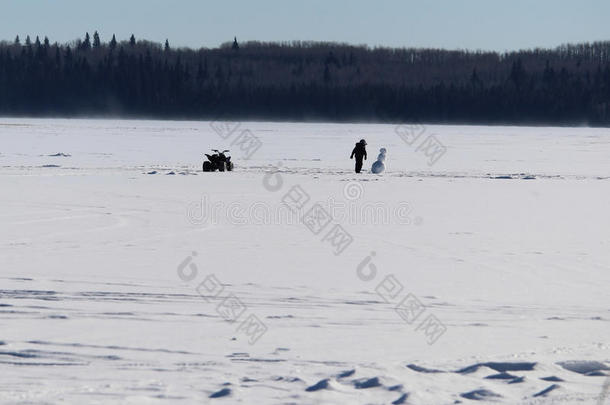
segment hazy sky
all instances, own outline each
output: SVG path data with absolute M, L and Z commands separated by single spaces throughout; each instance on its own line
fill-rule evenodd
M 237 36 L 239 40 L 279 41 L 284 40 L 320 40 L 402 47 L 431 47 L 481 49 L 501 51 L 535 47 L 552 47 L 568 42 L 610 40 L 610 0 L 350 0 L 245 0 L 241 1 L 167 0 L 0 0 L 0 39 L 12 40 L 17 34 L 24 38 L 28 33 L 31 37 L 48 35 L 51 41 L 67 42 L 83 36 L 86 31 L 98 30 L 104 42 L 115 32 L 120 39 L 126 39 L 133 32 L 137 38 L 145 38 L 160 42 L 168 38 L 173 46 L 214 47 Z

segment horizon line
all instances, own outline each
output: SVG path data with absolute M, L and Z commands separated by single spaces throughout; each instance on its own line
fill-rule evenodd
M 489 49 L 477 48 L 456 48 L 425 46 L 395 46 L 376 44 L 374 45 L 362 43 L 359 44 L 341 41 L 336 41 L 306 40 L 300 39 L 267 41 L 263 40 L 251 39 L 241 41 L 236 37 L 239 46 L 251 44 L 291 46 L 298 43 L 319 45 L 342 46 L 354 48 L 362 48 L 368 50 L 382 49 L 393 50 L 429 50 L 455 52 L 488 53 L 501 55 L 506 54 L 542 50 L 556 50 L 565 46 L 576 46 L 602 44 L 610 43 L 610 39 L 600 39 L 588 41 L 568 42 L 561 43 L 550 47 L 538 46 L 523 48 L 506 49 L 502 51 Z M 171 41 L 167 38 L 171 47 L 176 50 L 189 50 L 193 51 L 206 50 L 220 50 L 232 45 L 233 40 L 222 42 L 215 47 L 172 46 Z M 23 38 L 17 33 L 14 39 L 0 39 L 0 44 L 12 44 L 18 36 L 21 42 L 29 36 L 32 43 L 36 41 L 33 38 L 39 38 L 41 42 L 49 36 L 33 35 L 28 34 Z M 88 33 L 88 30 L 82 38 L 78 37 L 68 41 L 62 42 L 49 40 L 53 45 L 64 46 L 72 46 L 83 40 Z M 164 43 L 149 39 L 136 37 L 136 43 L 142 41 L 158 45 L 163 47 Z M 129 42 L 129 38 L 125 39 L 117 39 L 118 44 Z M 110 40 L 101 42 L 102 46 L 109 44 Z M 99 31 L 95 30 L 90 35 L 91 38 L 94 33 Z

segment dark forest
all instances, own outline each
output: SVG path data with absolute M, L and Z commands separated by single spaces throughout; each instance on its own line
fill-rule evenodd
M 506 53 L 428 49 L 392 49 L 332 43 L 306 42 L 271 43 L 230 41 L 215 49 L 173 48 L 168 41 L 162 44 L 134 38 L 119 42 L 115 37 L 103 42 L 96 32 L 72 43 L 60 45 L 37 37 L 0 42 L 0 114 L 7 116 L 105 116 L 190 119 L 228 118 L 243 119 L 400 122 L 415 121 L 434 123 L 586 125 L 606 126 L 610 125 L 610 41 L 560 46 L 554 49 L 533 49 Z

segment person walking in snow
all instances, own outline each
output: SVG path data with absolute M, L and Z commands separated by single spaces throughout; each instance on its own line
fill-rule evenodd
M 367 158 L 366 146 L 367 144 L 365 140 L 361 139 L 355 146 L 351 154 L 350 159 L 356 157 L 355 168 L 355 173 L 360 173 L 363 165 L 363 157 L 365 161 Z

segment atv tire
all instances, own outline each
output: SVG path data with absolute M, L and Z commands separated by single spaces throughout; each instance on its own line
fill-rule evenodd
M 213 170 L 211 162 L 207 161 L 204 161 L 202 167 L 203 172 L 212 172 Z

